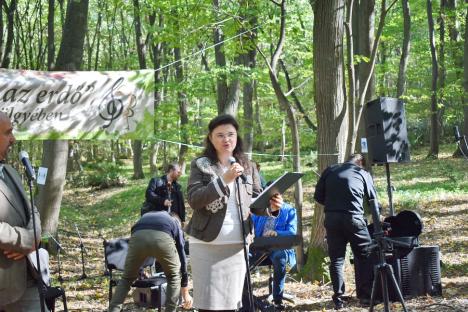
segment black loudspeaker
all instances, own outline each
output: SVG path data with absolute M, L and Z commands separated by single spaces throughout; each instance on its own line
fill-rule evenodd
M 404 297 L 412 297 L 425 295 L 438 296 L 442 295 L 441 273 L 440 266 L 440 261 L 439 246 L 424 246 L 414 248 L 409 254 L 400 260 L 401 270 L 401 286 Z
M 387 263 L 392 265 L 395 276 L 400 285 L 399 286 L 402 293 L 405 298 L 409 298 L 428 295 L 435 296 L 442 296 L 442 291 L 439 248 L 438 246 L 424 246 L 420 247 L 416 247 L 408 254 L 398 260 L 393 257 L 386 258 Z M 369 281 L 364 281 L 363 276 L 355 275 L 356 289 L 356 294 L 358 298 L 365 298 L 369 295 L 367 291 L 363 291 L 363 284 L 366 283 L 368 285 L 373 280 L 373 273 Z M 388 280 L 389 299 L 392 301 L 399 301 L 398 297 L 391 283 Z M 375 252 L 370 255 L 371 258 L 367 265 L 369 265 L 368 270 L 373 270 L 373 266 L 378 263 L 377 255 Z M 379 280 L 376 298 L 382 301 L 380 281 Z M 355 273 L 356 271 L 356 265 L 359 265 L 359 260 L 355 257 Z
M 404 106 L 404 102 L 396 98 L 384 97 L 379 98 L 367 103 L 365 118 L 366 126 L 366 133 L 369 156 L 371 163 L 387 163 L 410 162 L 409 145 Z

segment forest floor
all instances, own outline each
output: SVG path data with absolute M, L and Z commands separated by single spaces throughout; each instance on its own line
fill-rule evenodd
M 109 207 L 96 209 L 96 203 L 108 201 L 112 198 L 119 198 L 126 188 L 113 188 L 105 190 L 97 190 L 89 188 L 77 188 L 65 191 L 64 204 L 68 209 L 73 208 L 73 213 L 60 218 L 59 235 L 64 251 L 61 256 L 61 274 L 64 280 L 62 284 L 66 291 L 69 311 L 105 311 L 108 303 L 108 277 L 104 276 L 103 238 L 107 239 L 128 236 L 130 227 L 139 216 L 139 208 L 115 221 Z M 441 251 L 442 277 L 442 296 L 422 296 L 405 300 L 409 311 L 468 311 L 468 191 L 461 194 L 425 198 L 418 205 L 418 211 L 424 222 L 423 234 L 419 238 L 422 246 L 439 246 Z M 298 280 L 296 276 L 292 275 L 286 282 L 286 292 L 294 296 L 294 302 L 285 301 L 287 311 L 328 311 L 333 309 L 331 298 L 332 291 L 330 283 L 306 282 Z M 355 296 L 353 265 L 346 261 L 346 270 L 347 292 L 351 297 L 344 311 L 366 311 L 369 309 L 361 306 Z M 262 269 L 252 275 L 255 295 L 262 296 L 267 294 L 268 271 Z M 85 250 L 85 271 L 88 278 L 81 280 L 79 279 L 83 272 L 80 251 L 80 242 L 75 225 L 80 230 Z M 50 263 L 54 285 L 59 286 L 57 257 L 52 255 Z M 136 307 L 129 293 L 123 311 L 145 311 L 145 309 Z M 404 311 L 399 303 L 391 303 L 391 311 Z M 304 210 L 304 220 L 309 219 L 313 209 Z M 61 301 L 56 302 L 57 311 L 64 311 Z M 374 310 L 383 311 L 383 305 L 379 304 Z M 305 222 L 305 234 L 309 231 Z M 139 207 L 140 203 L 136 202 L 133 207 Z M 116 226 L 110 226 L 113 222 Z

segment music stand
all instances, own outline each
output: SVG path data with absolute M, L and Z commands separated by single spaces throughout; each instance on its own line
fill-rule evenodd
M 384 233 L 380 221 L 380 216 L 377 201 L 375 200 L 370 200 L 370 206 L 372 214 L 374 230 L 373 241 L 370 247 L 371 249 L 378 248 L 378 264 L 374 266 L 374 277 L 372 286 L 371 297 L 369 312 L 373 311 L 374 304 L 377 292 L 377 285 L 379 278 L 381 283 L 381 290 L 384 307 L 384 312 L 390 312 L 389 303 L 389 297 L 387 281 L 389 278 L 397 294 L 404 311 L 407 312 L 407 310 L 402 293 L 394 274 L 392 266 L 387 263 L 385 257 L 385 252 L 392 249 L 393 245 L 410 248 L 412 244 L 408 244 L 394 240 L 384 236 Z
M 82 274 L 79 280 L 86 279 L 87 277 L 86 273 L 85 272 L 85 265 L 84 254 L 85 250 L 81 235 L 79 230 L 76 224 L 74 224 L 78 235 L 79 236 L 81 253 L 82 267 Z
M 251 272 L 257 267 L 261 265 L 270 256 L 272 251 L 277 250 L 290 249 L 294 247 L 299 245 L 301 239 L 299 235 L 295 234 L 295 235 L 280 236 L 272 237 L 255 237 L 253 242 L 250 246 L 251 250 L 255 250 L 258 255 L 254 261 L 250 263 L 249 271 Z M 269 300 L 264 300 L 254 295 L 253 297 L 254 303 L 255 308 L 258 308 L 260 312 L 265 312 L 276 311 L 274 305 L 269 302 Z M 269 284 L 270 296 L 272 293 L 271 284 Z M 283 293 L 283 298 L 287 299 L 284 295 Z
M 57 256 L 58 274 L 58 280 L 61 284 L 64 280 L 61 274 L 61 263 L 60 254 L 63 249 L 63 248 L 59 242 L 58 239 L 58 230 L 57 233 L 57 239 L 55 239 L 53 235 L 50 235 L 49 238 L 51 238 L 53 240 L 57 247 Z

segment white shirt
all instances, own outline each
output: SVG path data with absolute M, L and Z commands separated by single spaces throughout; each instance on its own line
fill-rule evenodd
M 210 242 L 206 242 L 198 239 L 194 237 L 190 236 L 189 240 L 191 244 L 196 243 L 213 244 L 217 244 L 221 245 L 226 244 L 238 244 L 243 242 L 242 237 L 242 226 L 240 222 L 239 212 L 239 208 L 237 202 L 237 193 L 235 181 L 226 185 L 230 190 L 227 204 L 226 213 L 220 232 L 214 240 Z M 226 171 L 227 167 L 223 170 Z

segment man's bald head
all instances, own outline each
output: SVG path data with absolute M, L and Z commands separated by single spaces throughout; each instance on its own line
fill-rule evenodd
M 0 122 L 3 122 L 7 120 L 10 121 L 10 119 L 8 115 L 4 112 L 0 111 Z
M 3 112 L 0 112 L 0 161 L 1 161 L 5 160 L 9 151 L 10 147 L 14 144 L 16 140 L 13 134 L 13 129 L 12 124 L 8 116 L 8 115 Z

